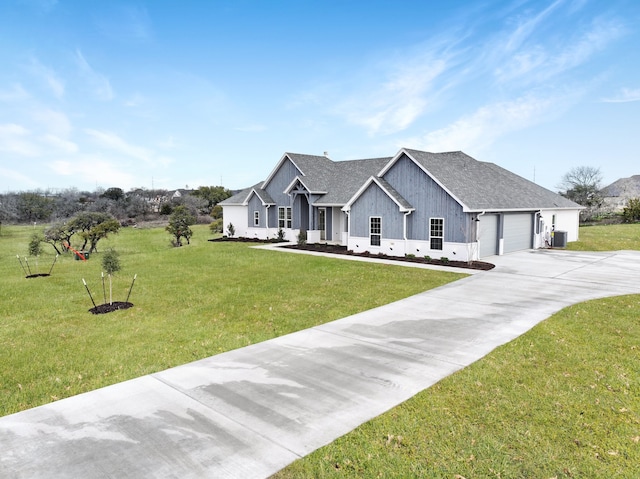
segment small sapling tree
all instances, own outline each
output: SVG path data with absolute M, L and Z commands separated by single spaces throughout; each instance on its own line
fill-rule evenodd
M 109 297 L 109 304 L 113 304 L 112 297 L 112 275 L 121 270 L 121 266 L 119 258 L 119 254 L 113 249 L 108 249 L 104 254 L 102 260 L 102 267 L 106 272 L 108 276 L 109 280 L 109 288 L 110 292 Z
M 235 233 L 235 228 L 233 224 L 231 223 L 229 223 L 227 227 L 227 232 L 229 237 L 234 237 Z
M 44 242 L 44 236 L 40 233 L 37 232 L 32 235 L 28 245 L 28 255 L 35 258 L 35 272 L 32 272 L 29 263 L 28 257 L 24 257 L 24 265 L 18 254 L 17 257 L 24 272 L 26 278 L 29 278 L 45 276 L 50 276 L 52 270 L 56 262 L 58 255 L 56 255 L 53 261 L 48 273 L 38 273 L 38 260 L 43 251 L 42 243 Z
M 195 218 L 184 205 L 180 205 L 175 207 L 169 218 L 169 223 L 166 229 L 174 238 L 172 245 L 176 247 L 182 246 L 182 238 L 186 238 L 187 244 L 190 244 L 190 239 L 193 233 L 190 227 L 192 225 L 196 222 Z
M 32 256 L 36 258 L 36 274 L 38 269 L 38 258 L 42 252 L 42 248 L 43 236 L 39 233 L 33 233 L 30 240 L 28 248 L 29 256 Z

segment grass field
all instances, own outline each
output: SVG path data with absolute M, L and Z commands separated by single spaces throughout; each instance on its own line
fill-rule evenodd
M 443 380 L 404 403 L 284 469 L 273 479 L 306 478 L 448 478 L 452 479 L 491 478 L 640 478 L 640 294 L 592 301 L 566 308 L 514 341 L 499 348 L 481 360 Z M 580 242 L 569 244 L 569 249 L 606 251 L 622 249 L 640 250 L 640 225 L 581 227 Z
M 241 346 L 350 314 L 456 279 L 457 275 L 250 249 L 240 244 L 206 242 L 207 229 L 198 227 L 192 245 L 179 249 L 168 248 L 169 236 L 162 230 L 124 230 L 101 245 L 101 250 L 113 245 L 120 253 L 124 269 L 115 280 L 117 300 L 122 300 L 134 272 L 139 276 L 131 298 L 134 308 L 96 317 L 86 312 L 92 306 L 81 282 L 83 276 L 101 299 L 99 254 L 84 264 L 64 257 L 49 278 L 25 279 L 14 254 L 24 254 L 31 228 L 2 228 L 0 267 L 2 286 L 0 293 L 0 415 L 8 413 Z M 275 478 L 389 477 L 398 478 L 638 478 L 640 466 L 640 294 L 586 302 L 563 310 L 514 341 L 499 348 L 486 357 L 278 473 Z M 640 249 L 640 224 L 581 228 L 579 243 L 569 243 L 569 249 L 586 250 Z M 49 250 L 43 264 L 52 259 Z
M 640 250 L 640 224 L 619 224 L 615 225 L 608 225 L 586 226 L 580 228 L 579 233 L 579 241 L 573 242 L 567 244 L 567 249 L 579 251 L 607 251 L 630 250 Z
M 170 236 L 162 228 L 148 229 L 126 228 L 98 244 L 100 252 L 112 247 L 119 251 L 122 269 L 113 279 L 114 301 L 124 301 L 135 273 L 137 279 L 130 298 L 133 308 L 100 315 L 90 315 L 91 301 L 82 283 L 85 279 L 98 305 L 104 302 L 101 278 L 101 254 L 91 255 L 87 262 L 76 261 L 69 255 L 60 256 L 50 276 L 26 279 L 16 256 L 26 256 L 33 227 L 11 227 L 3 225 L 0 238 L 0 416 L 104 386 L 303 329 L 393 301 L 463 277 L 456 274 L 252 249 L 246 243 L 208 243 L 209 233 L 205 226 L 196 226 L 191 245 L 176 249 L 169 246 Z M 56 252 L 47 244 L 38 264 L 39 273 L 48 271 Z M 35 258 L 28 262 L 35 273 Z

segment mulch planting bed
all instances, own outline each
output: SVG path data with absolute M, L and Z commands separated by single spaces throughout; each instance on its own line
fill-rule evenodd
M 107 303 L 95 306 L 95 307 L 88 310 L 93 314 L 103 314 L 118 310 L 127 309 L 133 307 L 133 303 L 127 302 L 114 302 L 110 304 Z
M 347 255 L 382 259 L 401 262 L 409 262 L 423 264 L 428 264 L 452 267 L 487 271 L 493 269 L 495 265 L 481 261 L 475 261 L 469 262 L 452 260 L 444 261 L 440 259 L 433 259 L 428 260 L 423 257 L 403 257 L 391 256 L 383 254 L 373 254 L 366 252 L 360 253 L 356 253 L 345 246 L 334 245 L 321 243 L 322 244 L 308 244 L 304 245 L 294 244 L 281 245 L 282 248 Z M 281 243 L 278 239 L 262 240 L 251 238 L 237 237 L 239 238 L 222 237 L 215 239 L 210 239 L 209 241 L 216 242 L 220 241 L 237 242 L 264 243 Z

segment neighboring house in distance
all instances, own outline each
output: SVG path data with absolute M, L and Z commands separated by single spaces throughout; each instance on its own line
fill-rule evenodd
M 604 205 L 605 209 L 615 212 L 621 212 L 627 204 L 629 199 L 636 198 L 640 198 L 640 175 L 634 175 L 634 176 L 619 179 L 613 183 L 600 190 L 601 195 L 604 199 Z
M 544 247 L 550 243 L 553 231 L 564 231 L 567 242 L 577 240 L 581 206 L 557 194 L 491 163 L 480 162 L 461 152 L 433 153 L 403 148 L 393 157 L 334 162 L 325 156 L 285 153 L 265 181 L 248 188 L 221 202 L 225 228 L 232 222 L 237 236 L 263 239 L 276 237 L 279 229 L 284 231 L 286 240 L 294 241 L 301 230 L 307 231 L 307 243 L 326 242 L 343 245 L 352 251 L 397 256 L 411 255 L 462 260 L 473 260 L 524 249 Z

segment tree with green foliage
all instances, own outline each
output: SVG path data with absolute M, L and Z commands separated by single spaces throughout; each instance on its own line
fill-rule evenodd
M 121 270 L 121 266 L 118 252 L 112 248 L 109 248 L 104 254 L 102 258 L 102 266 L 104 270 L 107 274 L 109 279 L 109 304 L 112 304 L 112 275 Z
M 219 219 L 215 219 L 210 223 L 209 228 L 211 233 L 213 234 L 222 233 L 223 231 L 223 219 L 221 218 Z
M 17 212 L 19 221 L 30 222 L 30 223 L 42 220 L 48 220 L 53 212 L 54 206 L 54 201 L 43 194 L 35 192 L 28 192 L 24 193 L 19 193 L 17 200 Z
M 125 200 L 125 195 L 124 191 L 120 188 L 116 187 L 111 187 L 104 191 L 101 196 L 115 201 Z
M 108 233 L 117 233 L 121 225 L 113 216 L 107 213 L 99 212 L 83 212 L 72 218 L 68 225 L 74 232 L 78 232 L 84 241 L 80 250 L 85 251 L 88 242 L 90 246 L 89 252 L 96 252 L 99 240 L 108 237 Z
M 629 223 L 640 222 L 640 198 L 632 198 L 627 201 L 627 205 L 624 207 L 622 215 L 625 223 Z
M 29 256 L 35 257 L 36 271 L 38 270 L 38 259 L 42 251 L 42 247 L 43 237 L 42 233 L 34 232 L 31 237 L 28 246 L 28 252 Z
M 196 219 L 188 210 L 184 205 L 179 205 L 173 209 L 169 219 L 169 223 L 166 229 L 174 238 L 172 242 L 173 246 L 178 247 L 182 246 L 182 238 L 186 238 L 187 244 L 190 244 L 190 238 L 192 237 L 193 233 L 190 226 L 196 223 Z
M 212 209 L 210 213 L 210 215 L 214 220 L 223 219 L 223 210 L 222 206 L 218 205 L 215 205 Z
M 206 205 L 207 213 L 209 214 L 214 206 L 220 202 L 228 198 L 232 195 L 231 191 L 227 189 L 222 186 L 201 186 L 196 190 L 192 192 L 193 196 L 206 200 L 207 204 Z
M 28 247 L 28 251 L 30 256 L 38 257 L 42 252 L 42 243 L 44 239 L 42 234 L 36 232 L 32 234 Z
M 45 243 L 52 245 L 57 254 L 61 254 L 61 252 L 57 245 L 58 243 L 64 252 L 66 251 L 73 235 L 75 231 L 67 226 L 69 225 L 62 223 L 56 223 L 45 229 L 43 239 Z

